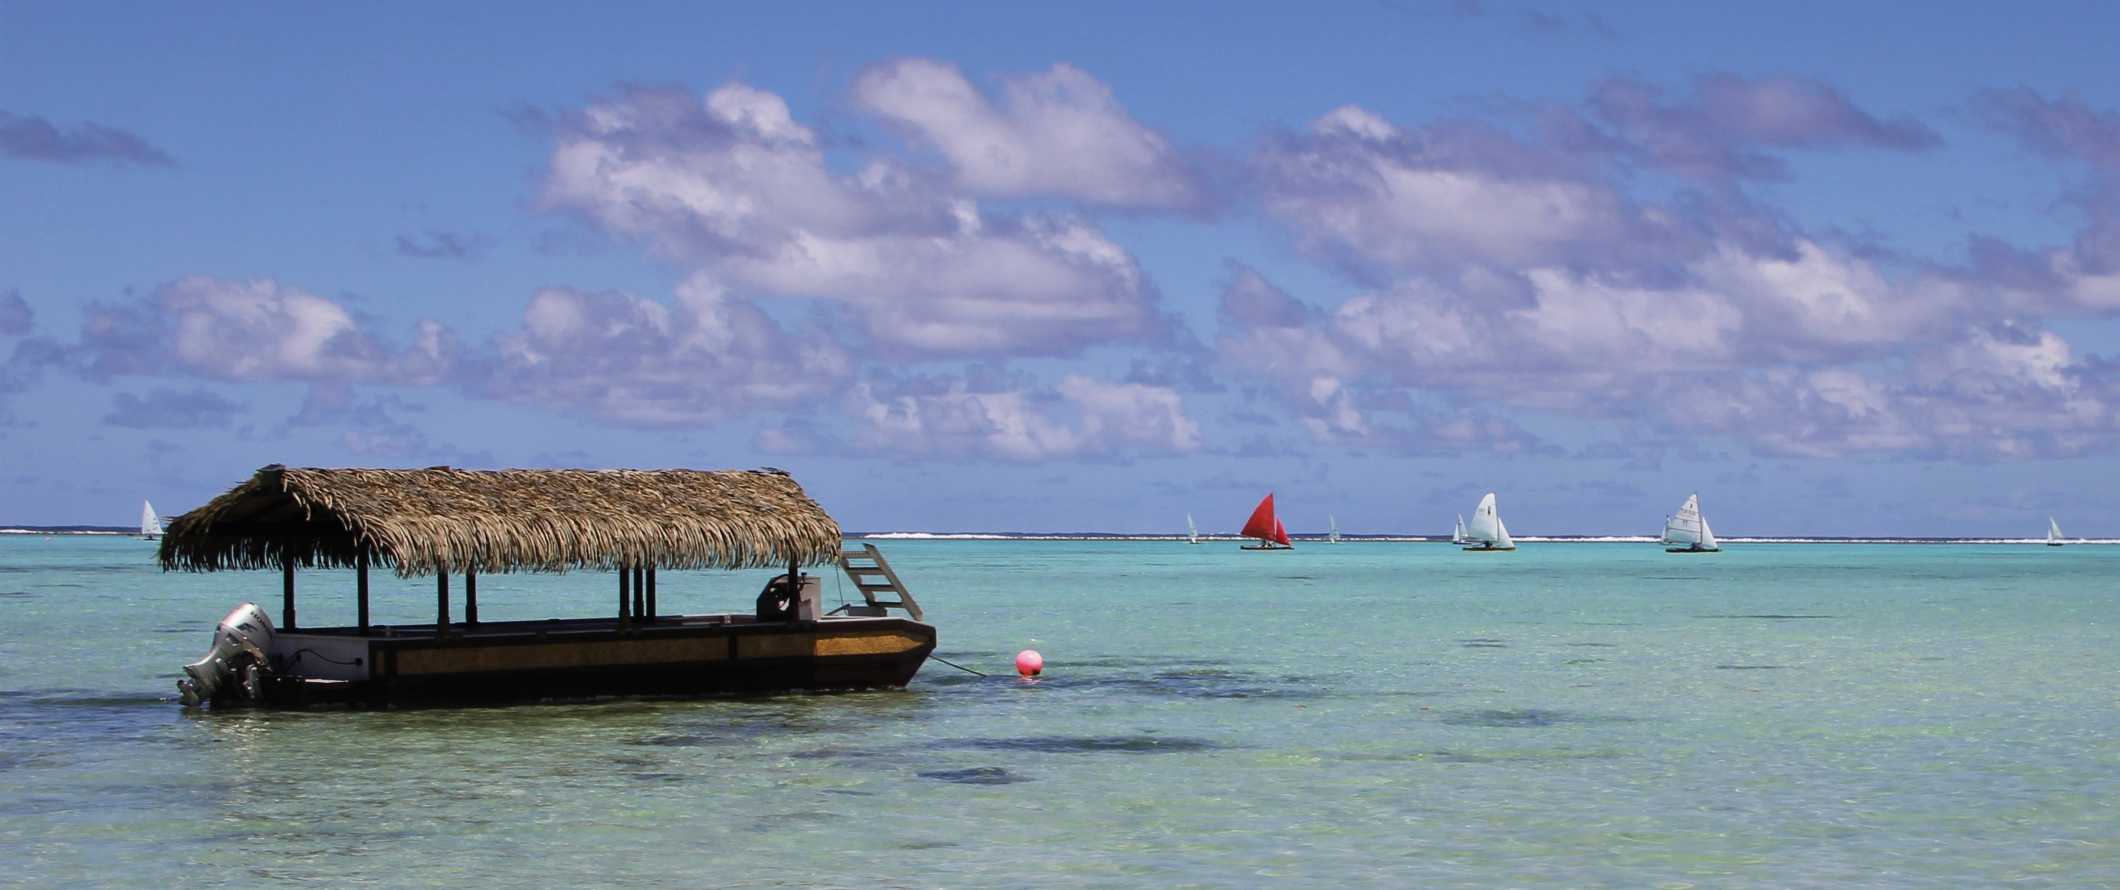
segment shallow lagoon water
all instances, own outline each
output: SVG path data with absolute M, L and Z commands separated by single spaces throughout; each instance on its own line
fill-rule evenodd
M 697 701 L 625 701 L 471 709 L 296 713 L 187 713 L 173 701 L 178 666 L 203 654 L 215 619 L 245 598 L 279 609 L 272 573 L 164 574 L 151 567 L 152 544 L 118 537 L 0 537 L 0 882 L 196 886 L 558 884 L 907 886 L 1248 885 L 1271 881 L 1371 885 L 2120 885 L 2120 546 L 1748 545 L 1710 556 L 1672 556 L 1645 544 L 1528 544 L 1515 554 L 1462 554 L 1442 544 L 1365 542 L 1248 554 L 1224 542 L 896 541 L 882 545 L 941 631 L 940 657 L 993 674 L 982 679 L 932 661 L 906 691 Z M 616 596 L 608 575 L 482 577 L 480 613 L 492 619 L 601 614 Z M 665 609 L 746 610 L 766 573 L 663 575 Z M 351 623 L 350 575 L 317 571 L 301 576 L 304 624 Z M 417 621 L 433 606 L 431 581 L 378 582 L 377 621 Z M 1005 675 L 1024 646 L 1047 655 L 1048 676 L 1030 683 Z

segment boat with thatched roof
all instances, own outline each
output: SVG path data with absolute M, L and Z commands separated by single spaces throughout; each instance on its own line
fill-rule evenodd
M 158 555 L 165 571 L 280 570 L 283 608 L 276 627 L 263 609 L 247 602 L 222 621 L 209 656 L 185 668 L 184 701 L 298 706 L 323 702 L 384 703 L 904 686 L 934 649 L 936 632 L 873 545 L 847 551 L 839 525 L 784 471 L 617 470 L 301 469 L 272 465 L 209 503 L 168 522 Z M 616 609 L 605 616 L 481 622 L 476 607 L 480 574 L 577 570 L 615 573 Z M 769 582 L 752 614 L 663 615 L 657 608 L 657 571 L 769 568 L 785 568 Z M 315 629 L 298 624 L 294 581 L 300 568 L 354 569 L 357 624 Z M 433 624 L 377 626 L 369 621 L 369 569 L 436 578 L 436 615 Z M 848 573 L 866 602 L 821 612 L 819 578 L 801 569 L 823 564 Z M 463 615 L 451 615 L 451 575 L 462 583 Z

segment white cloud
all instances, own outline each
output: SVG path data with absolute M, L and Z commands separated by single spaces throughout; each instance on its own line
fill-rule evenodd
M 421 321 L 415 328 L 412 346 L 398 351 L 381 344 L 344 305 L 271 279 L 240 281 L 193 275 L 161 286 L 145 304 L 93 307 L 84 326 L 83 339 L 93 370 L 108 373 L 152 373 L 175 369 L 219 379 L 242 381 L 318 380 L 393 383 L 427 383 L 441 379 L 456 359 L 449 333 L 437 322 Z
M 946 157 L 959 184 L 978 194 L 1004 197 L 1055 196 L 1113 207 L 1182 208 L 1196 205 L 1203 199 L 1194 177 L 1163 136 L 1128 116 L 1106 85 L 1080 70 L 1061 63 L 1042 73 L 1005 79 L 998 103 L 981 94 L 954 65 L 926 59 L 905 59 L 870 68 L 854 83 L 855 100 L 866 110 L 905 128 Z
M 548 206 L 575 211 L 611 231 L 645 239 L 663 253 L 713 275 L 727 286 L 762 296 L 823 299 L 855 309 L 875 343 L 912 355 L 1071 354 L 1093 343 L 1144 339 L 1161 331 L 1154 290 L 1131 255 L 1083 220 L 1057 215 L 997 215 L 886 159 L 871 160 L 845 176 L 831 170 L 813 132 L 796 122 L 779 96 L 742 85 L 728 85 L 697 102 L 683 92 L 634 90 L 590 106 L 559 135 L 544 193 Z
M 1610 186 L 1580 176 L 1575 164 L 1560 155 L 1530 149 L 1502 135 L 1477 127 L 1435 127 L 1405 132 L 1365 109 L 1346 105 L 1316 120 L 1305 133 L 1271 142 L 1253 158 L 1267 213 L 1288 227 L 1305 249 L 1371 273 L 1448 272 L 1476 264 L 1515 268 L 1557 262 L 1605 260 L 1671 252 L 1681 247 L 1670 223 L 1633 207 Z
M 1199 426 L 1185 414 L 1182 397 L 1170 387 L 1101 381 L 1071 374 L 1050 392 L 1018 383 L 1011 387 L 983 386 L 959 380 L 941 386 L 895 387 L 867 382 L 857 385 L 847 400 L 848 411 L 860 422 L 859 447 L 915 457 L 990 457 L 1016 461 L 1198 451 L 1202 444 Z
M 550 287 L 535 294 L 524 310 L 522 327 L 495 340 L 493 365 L 473 385 L 478 391 L 509 400 L 586 413 L 619 422 L 644 425 L 691 425 L 729 417 L 765 407 L 787 407 L 822 397 L 851 377 L 852 360 L 836 343 L 813 332 L 789 332 L 750 303 L 732 299 L 711 281 L 695 278 L 679 288 L 673 305 L 619 293 L 593 293 Z

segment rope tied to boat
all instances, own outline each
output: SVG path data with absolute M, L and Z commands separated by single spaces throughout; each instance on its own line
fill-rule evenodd
M 956 664 L 940 657 L 930 654 L 929 659 L 949 666 L 982 678 L 987 677 L 988 675 L 973 669 Z

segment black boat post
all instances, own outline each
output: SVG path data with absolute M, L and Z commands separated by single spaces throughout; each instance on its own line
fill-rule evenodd
M 445 567 L 437 567 L 437 604 L 436 637 L 439 639 L 447 636 L 450 612 L 448 594 L 448 573 Z
M 370 630 L 370 615 L 368 546 L 363 542 L 356 550 L 357 628 L 361 635 L 366 636 Z
M 294 577 L 295 569 L 294 558 L 291 553 L 283 553 L 282 561 L 283 579 L 283 610 L 282 629 L 291 630 L 296 629 L 295 582 Z

